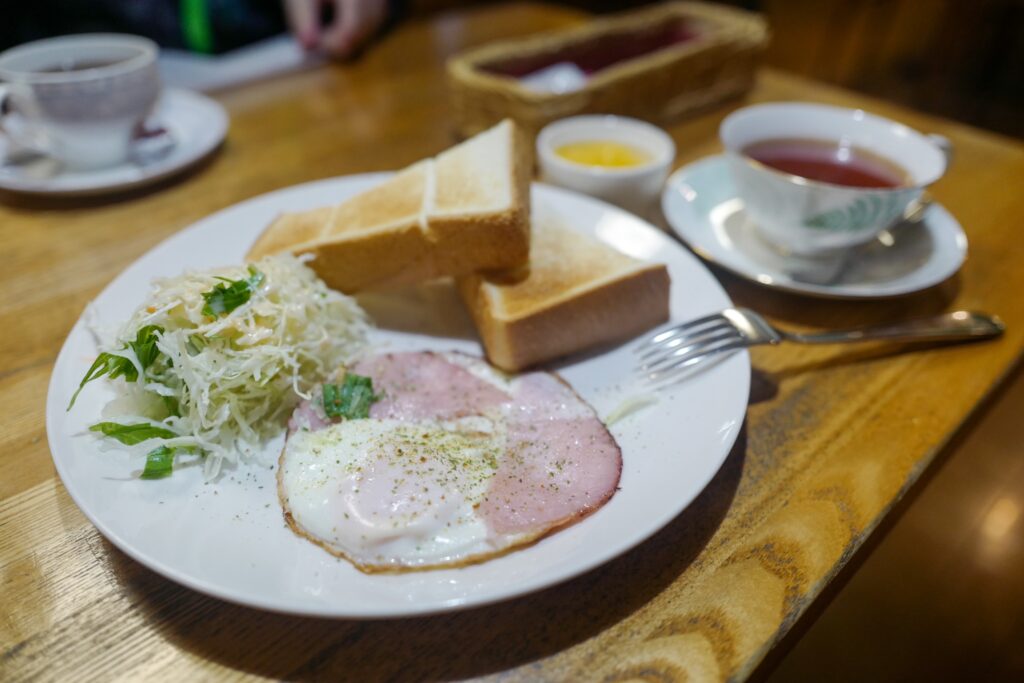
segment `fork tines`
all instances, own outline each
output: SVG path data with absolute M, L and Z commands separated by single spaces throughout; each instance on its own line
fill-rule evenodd
M 682 334 L 691 330 L 697 330 L 712 324 L 717 324 L 724 320 L 723 316 L 719 313 L 714 313 L 661 331 L 639 344 L 633 351 L 641 356 L 652 350 L 658 349 L 663 344 Z
M 643 342 L 634 349 L 637 359 L 636 369 L 648 382 L 662 386 L 683 377 L 696 365 L 709 357 L 746 347 L 748 343 L 741 331 L 727 318 L 719 312 L 659 332 Z

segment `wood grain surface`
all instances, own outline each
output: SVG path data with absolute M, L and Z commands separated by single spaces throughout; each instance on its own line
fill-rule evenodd
M 1020 266 L 1020 218 L 1024 213 L 1024 145 L 772 71 L 764 71 L 750 101 L 797 99 L 861 106 L 952 139 L 957 161 L 933 193 L 962 222 L 970 240 L 970 257 L 958 277 L 928 291 L 891 301 L 855 303 L 816 301 L 778 294 L 716 272 L 737 303 L 763 311 L 772 319 L 804 330 L 872 323 L 960 307 L 997 311 L 1009 325 L 1007 335 L 994 343 L 927 349 L 888 345 L 811 348 L 792 346 L 753 351 L 753 389 L 745 427 L 727 462 L 702 495 L 680 516 L 639 548 L 571 582 L 510 602 L 457 614 L 386 622 L 334 621 L 279 616 L 220 602 L 171 583 L 128 558 L 99 535 L 70 500 L 55 474 L 46 443 L 43 406 L 51 367 L 64 338 L 88 301 L 123 268 L 167 236 L 218 209 L 265 191 L 332 175 L 397 168 L 452 144 L 441 71 L 445 55 L 492 39 L 574 24 L 581 14 L 535 5 L 503 5 L 404 24 L 354 64 L 333 66 L 221 95 L 232 116 L 232 130 L 220 153 L 182 179 L 119 198 L 59 203 L 3 195 L 0 212 L 0 498 L 0 680 L 179 680 L 260 678 L 357 681 L 447 679 L 658 681 L 743 679 L 786 633 L 1021 356 L 1024 328 L 1024 270 Z M 672 127 L 681 164 L 719 150 L 715 129 L 737 102 Z

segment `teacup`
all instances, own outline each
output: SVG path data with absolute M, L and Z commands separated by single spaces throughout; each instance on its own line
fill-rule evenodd
M 156 62 L 158 48 L 153 42 L 142 37 L 114 34 L 88 34 L 58 37 L 25 44 L 5 51 L 0 57 L 0 112 L 7 111 L 0 120 L 3 129 L 16 143 L 48 154 L 74 169 L 92 169 L 115 165 L 127 160 L 135 131 L 153 109 L 160 92 L 160 80 Z
M 925 136 L 897 122 L 857 110 L 808 103 L 770 103 L 743 108 L 727 117 L 720 127 L 720 136 L 727 153 L 729 167 L 738 194 L 763 237 L 786 252 L 807 255 L 844 249 L 873 240 L 876 236 L 915 210 L 926 187 L 942 177 L 947 167 L 948 143 L 937 136 Z

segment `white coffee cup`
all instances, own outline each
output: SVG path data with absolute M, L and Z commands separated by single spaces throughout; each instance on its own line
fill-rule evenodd
M 18 144 L 48 154 L 73 169 L 92 169 L 115 165 L 126 160 L 137 128 L 152 111 L 160 93 L 160 80 L 156 62 L 158 47 L 151 41 L 141 37 L 116 34 L 87 34 L 63 36 L 25 44 L 0 53 L 0 105 L 0 126 Z
M 925 188 L 943 176 L 948 162 L 948 142 L 937 136 L 926 136 L 899 123 L 863 111 L 808 103 L 768 103 L 743 108 L 728 116 L 720 126 L 720 137 L 726 150 L 731 175 L 745 209 L 766 239 L 782 249 L 797 254 L 813 254 L 842 249 L 868 242 L 917 207 Z M 757 162 L 744 152 L 758 141 L 804 139 L 836 142 L 838 148 L 859 148 L 888 161 L 905 171 L 905 179 L 895 187 L 869 188 L 835 184 L 789 174 Z

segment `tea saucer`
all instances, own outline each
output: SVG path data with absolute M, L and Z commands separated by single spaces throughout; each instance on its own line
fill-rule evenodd
M 702 258 L 753 282 L 779 290 L 827 298 L 866 299 L 899 296 L 931 287 L 955 274 L 966 258 L 967 239 L 959 223 L 946 209 L 935 203 L 929 205 L 917 221 L 896 226 L 867 244 L 825 256 L 804 257 L 785 253 L 764 240 L 736 193 L 724 155 L 715 155 L 680 168 L 669 178 L 662 196 L 662 209 L 672 230 Z
M 137 141 L 138 152 L 133 159 L 112 167 L 87 171 L 61 170 L 59 163 L 43 156 L 24 163 L 2 163 L 6 150 L 7 140 L 0 133 L 0 190 L 37 195 L 58 196 L 89 196 L 122 191 L 152 183 L 181 171 L 207 156 L 224 140 L 228 127 L 228 116 L 222 106 L 213 100 L 196 92 L 180 89 L 166 88 L 162 94 L 148 125 L 162 128 L 170 142 L 165 149 L 157 148 L 153 154 L 145 150 L 146 140 Z

